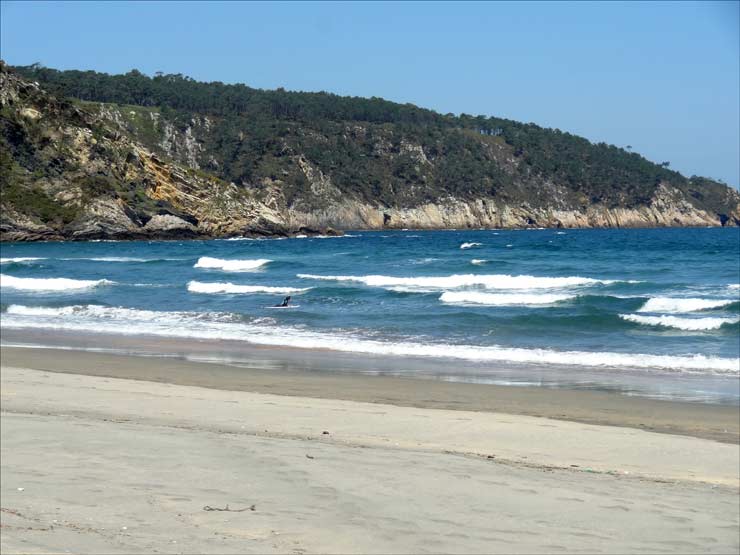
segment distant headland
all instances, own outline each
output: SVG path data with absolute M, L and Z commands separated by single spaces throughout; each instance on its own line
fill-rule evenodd
M 85 71 L 60 71 L 39 66 L 10 67 L 0 61 L 0 176 L 2 180 L 0 239 L 8 241 L 163 238 L 195 238 L 339 233 L 344 229 L 456 228 L 740 226 L 740 193 L 723 183 L 701 177 L 686 177 L 669 168 L 669 163 L 654 164 L 632 151 L 556 130 L 494 117 L 441 114 L 409 104 L 398 104 L 378 98 L 341 97 L 333 94 L 259 90 L 242 85 L 197 82 L 180 74 L 149 77 L 135 70 L 121 76 Z

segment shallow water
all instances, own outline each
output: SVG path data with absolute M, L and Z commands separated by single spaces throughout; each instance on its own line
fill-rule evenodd
M 6 244 L 1 245 L 2 325 L 4 329 L 55 329 L 87 334 L 98 332 L 209 339 L 411 357 L 437 361 L 448 359 L 475 366 L 476 373 L 458 371 L 456 363 L 434 375 L 445 380 L 484 381 L 505 366 L 514 382 L 528 383 L 532 368 L 552 368 L 552 375 L 578 381 L 579 374 L 609 384 L 615 375 L 632 377 L 636 383 L 658 374 L 673 396 L 696 396 L 699 386 L 686 376 L 718 377 L 732 397 L 736 393 L 740 348 L 740 229 L 716 229 L 349 232 L 345 237 L 272 240 L 229 240 L 174 242 L 113 242 Z M 293 296 L 290 310 L 271 308 L 287 294 Z M 719 394 L 704 394 L 708 401 Z

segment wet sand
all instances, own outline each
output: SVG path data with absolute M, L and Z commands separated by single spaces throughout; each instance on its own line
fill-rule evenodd
M 1 547 L 3 553 L 153 553 L 575 553 L 737 553 L 740 524 L 737 445 L 691 437 L 513 414 L 425 408 L 281 394 L 277 395 L 11 367 L 3 349 L 2 384 Z M 136 359 L 119 356 L 120 372 Z
M 324 353 L 291 351 L 274 348 L 252 348 L 250 360 L 237 366 L 160 357 L 144 357 L 61 349 L 1 347 L 0 356 L 3 365 L 59 372 L 132 379 L 226 390 L 387 404 L 408 407 L 478 411 L 542 417 L 593 424 L 633 428 L 656 432 L 690 436 L 734 444 L 740 443 L 740 408 L 736 405 L 715 405 L 634 397 L 600 391 L 537 387 L 520 387 L 448 382 L 435 380 L 369 375 L 341 372 L 341 364 L 369 364 L 373 357 L 328 356 Z M 336 371 L 324 371 L 315 369 L 333 365 Z M 163 341 L 159 337 L 153 345 L 161 349 Z M 381 360 L 379 366 L 391 364 L 386 360 Z M 136 340 L 141 345 L 147 344 L 141 339 Z

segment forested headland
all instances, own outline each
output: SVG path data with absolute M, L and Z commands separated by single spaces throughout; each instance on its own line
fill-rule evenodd
M 6 73 L 39 89 L 23 101 L 46 95 L 70 110 L 54 113 L 58 127 L 69 114 L 86 114 L 76 124 L 103 138 L 117 132 L 164 164 L 171 164 L 204 181 L 232 187 L 231 201 L 247 197 L 283 214 L 284 225 L 441 227 L 556 226 L 718 225 L 737 224 L 740 214 L 736 192 L 718 181 L 672 171 L 668 162 L 654 163 L 628 148 L 590 141 L 569 133 L 491 116 L 442 114 L 410 104 L 400 104 L 377 98 L 344 97 L 329 93 L 255 89 L 242 84 L 200 83 L 180 74 L 147 76 L 135 70 L 120 76 L 88 71 L 61 71 L 36 65 L 3 69 Z M 45 195 L 51 199 L 58 197 L 63 179 L 49 173 L 50 146 L 32 134 L 49 134 L 50 117 L 31 119 L 20 114 L 20 104 L 4 102 L 1 137 L 6 177 L 15 176 L 3 203 L 17 205 L 16 197 Z M 87 197 L 99 195 L 121 198 L 130 209 L 146 218 L 154 209 L 182 218 L 188 211 L 173 197 L 166 199 L 172 209 L 153 206 L 159 200 L 150 181 L 131 181 L 124 171 L 95 173 L 64 167 L 71 186 L 87 190 Z M 85 201 L 78 198 L 72 203 L 61 203 L 72 211 L 65 218 L 75 220 Z

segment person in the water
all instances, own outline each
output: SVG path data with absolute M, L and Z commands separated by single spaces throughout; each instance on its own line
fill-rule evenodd
M 282 302 L 281 304 L 275 306 L 280 307 L 288 307 L 291 299 L 291 296 L 286 296 Z

